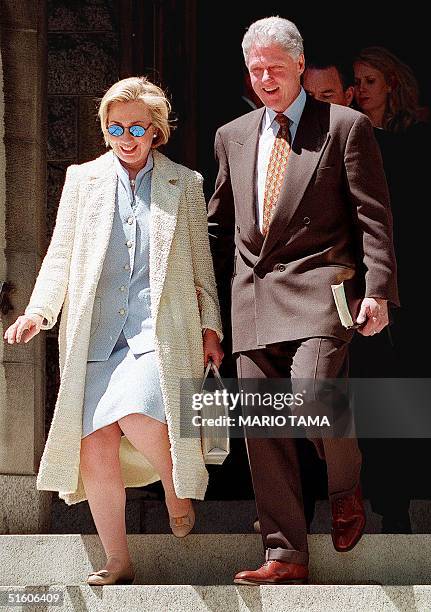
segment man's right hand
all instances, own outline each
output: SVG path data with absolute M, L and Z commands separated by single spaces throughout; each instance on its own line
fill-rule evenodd
M 380 298 L 366 297 L 361 302 L 360 311 L 356 320 L 357 324 L 365 324 L 357 331 L 364 336 L 370 336 L 381 332 L 389 323 L 388 309 L 386 300 Z
M 15 322 L 7 329 L 4 335 L 4 339 L 10 344 L 19 343 L 22 341 L 26 343 L 39 333 L 43 320 L 43 316 L 34 314 L 35 315 L 25 315 L 19 316 Z

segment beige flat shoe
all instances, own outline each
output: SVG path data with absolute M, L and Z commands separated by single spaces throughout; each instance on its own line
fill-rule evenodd
M 135 575 L 132 567 L 129 567 L 128 570 L 123 570 L 116 572 L 111 572 L 105 569 L 100 570 L 89 574 L 86 583 L 92 586 L 119 585 L 125 585 L 132 584 L 135 578 Z
M 195 523 L 195 514 L 193 506 L 192 506 L 189 512 L 185 516 L 179 517 L 169 517 L 170 526 L 173 533 L 175 537 L 181 538 L 187 536 L 193 528 Z

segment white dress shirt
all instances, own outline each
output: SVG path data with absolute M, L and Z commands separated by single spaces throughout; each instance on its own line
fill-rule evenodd
M 271 151 L 280 125 L 275 120 L 276 112 L 270 108 L 266 108 L 261 124 L 258 148 L 257 173 L 257 215 L 258 225 L 262 233 L 263 225 L 263 210 L 265 186 L 267 172 Z M 306 101 L 306 95 L 302 86 L 300 92 L 295 100 L 283 113 L 290 121 L 290 129 L 291 143 L 293 143 Z

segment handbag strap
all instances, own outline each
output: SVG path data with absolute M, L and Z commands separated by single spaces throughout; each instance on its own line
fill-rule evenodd
M 203 391 L 206 380 L 208 377 L 209 371 L 212 370 L 214 377 L 217 381 L 223 390 L 226 386 L 224 385 L 218 369 L 214 362 L 211 360 L 209 360 L 207 365 L 205 371 L 201 386 L 200 393 L 204 392 Z

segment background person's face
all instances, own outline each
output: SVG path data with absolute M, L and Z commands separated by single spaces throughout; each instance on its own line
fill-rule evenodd
M 385 108 L 388 94 L 390 91 L 390 87 L 386 82 L 383 73 L 379 70 L 367 64 L 360 62 L 354 63 L 355 87 L 355 99 L 360 109 L 366 114 L 380 111 L 383 113 Z
M 266 47 L 253 47 L 250 52 L 248 60 L 248 67 L 253 89 L 264 105 L 280 113 L 284 112 L 297 96 L 300 90 L 300 77 L 304 68 L 304 58 L 302 54 L 296 61 L 277 43 Z
M 152 144 L 155 128 L 151 125 L 143 137 L 133 137 L 127 128 L 121 137 L 113 137 L 108 134 L 109 143 L 115 153 L 126 168 L 138 170 L 145 166 Z M 151 114 L 147 106 L 142 101 L 131 101 L 129 102 L 115 102 L 110 105 L 108 116 L 108 126 L 115 124 L 119 125 L 125 128 L 135 125 L 139 125 L 147 129 L 151 122 Z
M 317 99 L 323 101 L 347 106 L 351 103 L 353 96 L 353 88 L 349 87 L 345 92 L 338 72 L 335 66 L 325 68 L 306 68 L 303 78 L 303 87 L 308 94 Z

